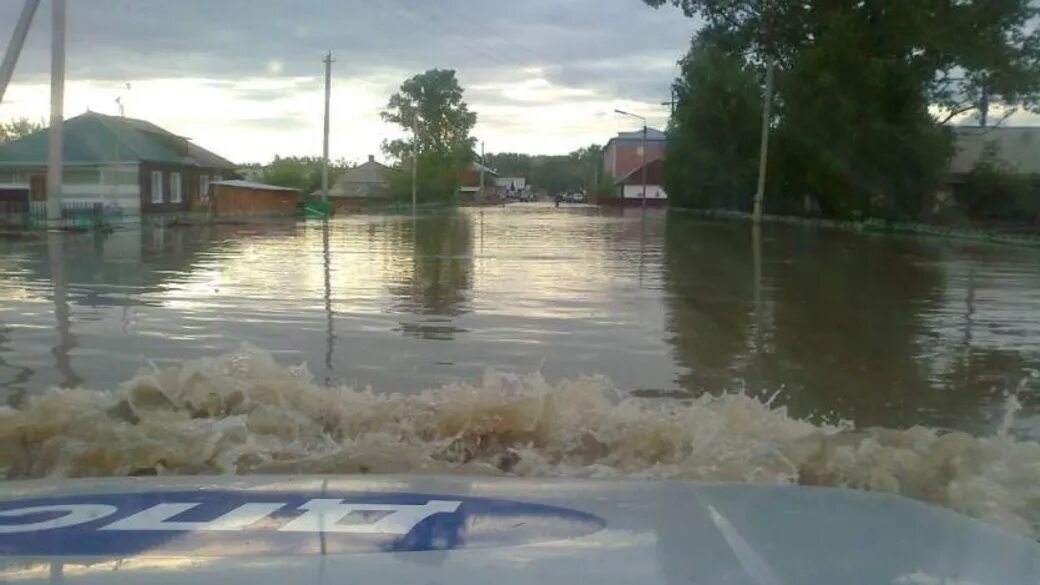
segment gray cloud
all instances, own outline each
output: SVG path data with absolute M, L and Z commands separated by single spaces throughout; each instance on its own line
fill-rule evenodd
M 237 127 L 262 129 L 267 131 L 290 130 L 306 126 L 308 120 L 303 116 L 291 114 L 266 117 L 246 118 L 242 118 L 231 120 L 230 123 Z
M 658 94 L 669 85 L 671 72 L 656 68 L 640 72 L 639 57 L 658 60 L 668 54 L 673 62 L 683 53 L 695 24 L 672 9 L 653 10 L 638 0 L 528 0 L 520 3 L 489 0 L 263 0 L 182 0 L 175 2 L 131 0 L 92 0 L 69 3 L 69 41 L 68 74 L 71 79 L 115 81 L 152 78 L 201 77 L 230 80 L 269 75 L 269 63 L 279 61 L 281 76 L 318 76 L 322 51 L 331 48 L 337 53 L 336 75 L 344 78 L 391 74 L 406 75 L 431 67 L 455 68 L 468 84 L 517 75 L 526 67 L 548 66 L 558 73 L 553 79 L 562 83 L 608 90 L 622 97 Z M 43 2 L 14 81 L 45 81 L 48 69 L 49 3 Z M 0 38 L 6 43 L 22 2 L 9 1 L 0 4 Z M 603 81 L 612 78 L 625 83 Z

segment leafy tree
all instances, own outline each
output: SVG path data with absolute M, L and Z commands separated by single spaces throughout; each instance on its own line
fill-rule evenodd
M 494 169 L 500 176 L 517 177 L 524 177 L 530 179 L 533 162 L 533 157 L 529 154 L 505 152 L 507 153 L 488 154 L 484 157 L 488 167 Z
M 311 195 L 319 191 L 321 187 L 322 171 L 322 157 L 299 157 L 295 156 L 281 157 L 276 155 L 273 161 L 261 169 L 260 180 L 265 183 L 297 189 L 305 196 Z M 333 187 L 339 175 L 352 166 L 345 158 L 329 162 L 329 187 Z
M 41 122 L 34 122 L 27 118 L 18 118 L 5 123 L 0 123 L 0 143 L 4 143 L 14 141 L 44 129 L 45 125 Z
M 410 191 L 410 171 L 415 157 L 413 153 L 418 151 L 418 187 L 420 200 L 426 201 L 451 199 L 454 195 L 458 172 L 472 162 L 475 139 L 469 135 L 476 123 L 477 115 L 469 110 L 454 71 L 434 69 L 411 78 L 403 83 L 399 92 L 393 95 L 381 115 L 384 120 L 399 125 L 408 133 L 408 137 L 387 142 L 383 145 L 384 152 L 396 161 L 403 170 L 408 170 Z M 403 191 L 398 186 L 393 191 L 403 197 Z
M 589 194 L 598 194 L 603 184 L 603 146 L 598 144 L 592 144 L 569 153 L 569 157 L 574 161 L 581 188 L 585 189 Z M 607 180 L 612 189 L 613 185 Z
M 506 153 L 490 154 L 485 157 L 489 167 L 496 170 L 500 176 L 524 176 L 533 188 L 542 189 L 552 194 L 585 189 L 591 192 L 596 190 L 602 164 L 602 147 L 594 144 L 579 149 L 566 155 L 533 155 L 518 153 Z
M 322 174 L 322 159 L 318 157 L 282 157 L 276 156 L 272 163 L 265 167 L 261 175 L 261 180 L 269 184 L 292 188 L 299 189 L 303 195 L 309 195 L 320 189 Z M 335 180 L 335 176 L 330 168 L 330 183 Z
M 945 27 L 937 27 L 936 37 L 941 46 L 929 53 L 939 71 L 929 86 L 929 100 L 944 109 L 943 123 L 964 119 L 966 113 L 983 127 L 991 123 L 991 110 L 998 109 L 1004 118 L 1022 109 L 1037 111 L 1040 104 L 1040 29 L 1035 25 L 1040 7 L 1029 0 L 1009 0 L 991 1 L 976 0 L 955 3 L 944 10 Z
M 419 203 L 454 202 L 455 190 L 458 178 L 458 160 L 450 153 L 430 149 L 418 155 L 417 198 Z M 389 196 L 401 201 L 410 201 L 412 190 L 412 176 L 411 172 L 413 161 L 409 159 L 397 168 L 402 172 L 391 173 L 387 179 Z
M 670 197 L 670 204 L 685 207 L 724 207 L 749 209 L 755 188 L 759 141 L 759 120 L 761 116 L 761 100 L 757 73 L 738 55 L 733 54 L 708 41 L 695 41 L 690 52 L 680 63 L 682 73 L 674 88 L 678 98 L 675 111 L 669 127 L 669 142 L 666 150 L 665 185 Z
M 583 186 L 580 174 L 581 169 L 576 160 L 570 156 L 563 155 L 561 156 L 544 156 L 536 159 L 531 172 L 531 182 L 536 188 L 543 189 L 551 195 L 555 195 L 565 192 L 578 190 Z
M 798 196 L 808 194 L 825 215 L 844 217 L 916 218 L 926 214 L 952 151 L 952 135 L 932 118 L 925 95 L 927 77 L 911 64 L 883 54 L 864 59 L 864 55 L 883 50 L 877 48 L 888 29 L 864 26 L 857 19 L 837 18 L 813 45 L 805 47 L 781 78 L 778 87 L 782 101 L 778 143 L 787 164 L 774 166 L 774 170 L 786 174 L 784 188 L 771 190 L 773 207 L 787 212 L 799 210 Z
M 767 58 L 776 62 L 777 81 L 768 206 L 781 211 L 797 210 L 802 199 L 812 200 L 817 208 L 830 215 L 909 217 L 925 214 L 952 149 L 952 135 L 938 126 L 954 118 L 936 119 L 931 112 L 941 108 L 953 113 L 977 110 L 984 119 L 992 103 L 1007 109 L 1037 106 L 1040 96 L 1037 31 L 1032 24 L 1038 12 L 1025 0 L 865 0 L 858 2 L 771 0 L 643 0 L 652 7 L 670 3 L 707 22 L 696 40 L 717 46 L 760 74 Z M 675 137 L 695 132 L 694 127 L 680 118 L 673 129 Z M 710 100 L 692 105 L 710 110 L 714 104 Z

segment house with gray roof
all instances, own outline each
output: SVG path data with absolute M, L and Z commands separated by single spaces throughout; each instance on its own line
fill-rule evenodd
M 200 206 L 208 206 L 209 185 L 211 181 L 236 177 L 235 165 L 226 159 L 147 121 L 88 112 L 64 121 L 62 203 L 83 204 L 102 204 L 108 212 L 130 215 L 187 211 Z M 0 146 L 0 183 L 28 186 L 33 201 L 45 201 L 47 196 L 46 180 L 50 137 L 48 129 Z
M 976 127 L 963 126 L 954 128 L 956 152 L 950 163 L 948 172 L 951 182 L 956 182 L 974 169 L 987 153 L 991 152 L 1013 172 L 1026 175 L 1040 174 L 1040 127 Z
M 376 161 L 374 156 L 370 155 L 367 162 L 347 170 L 342 173 L 335 181 L 329 192 L 330 199 L 377 199 L 389 196 L 389 182 L 390 174 L 396 172 L 391 168 Z

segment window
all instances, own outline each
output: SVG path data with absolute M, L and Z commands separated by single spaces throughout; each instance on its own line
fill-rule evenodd
M 199 199 L 202 201 L 207 201 L 209 198 L 209 189 L 210 177 L 207 175 L 203 175 L 199 177 Z
M 151 171 L 151 202 L 154 204 L 160 204 L 164 202 L 163 178 L 161 171 Z
M 171 179 L 171 203 L 182 203 L 182 173 L 172 173 L 170 177 Z

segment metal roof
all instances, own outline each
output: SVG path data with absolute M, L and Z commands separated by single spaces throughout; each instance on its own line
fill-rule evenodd
M 221 181 L 213 181 L 209 183 L 210 185 L 221 186 L 225 186 L 250 189 L 274 191 L 299 192 L 298 189 L 244 180 L 223 180 Z
M 663 184 L 663 176 L 664 160 L 660 158 L 656 158 L 648 161 L 645 166 L 647 170 L 647 184 Z M 626 175 L 616 180 L 614 184 L 640 184 L 642 179 L 642 171 L 644 167 L 641 165 Z
M 611 142 L 622 141 L 634 141 L 641 142 L 643 139 L 643 131 L 641 128 L 637 130 L 629 132 L 620 132 L 608 141 L 608 146 Z M 657 129 L 647 127 L 647 142 L 667 142 L 667 134 Z
M 337 186 L 343 184 L 384 184 L 387 180 L 386 174 L 393 169 L 372 160 L 367 162 L 343 172 L 336 182 Z
M 995 149 L 997 157 L 1018 172 L 1026 174 L 1040 174 L 1040 127 L 955 127 L 957 151 L 951 162 L 949 170 L 950 174 L 965 174 L 971 172 L 982 158 L 987 149 L 991 147 Z
M 189 140 L 171 133 L 147 121 L 89 112 L 64 121 L 64 162 L 69 165 L 104 164 L 116 162 L 146 161 L 218 169 L 234 169 L 235 165 L 226 159 L 194 144 Z M 50 134 L 46 129 L 0 146 L 0 167 L 47 166 Z
M 498 176 L 498 172 L 486 166 L 481 164 L 480 162 L 474 161 L 470 166 L 470 170 L 474 171 L 479 173 L 482 169 L 487 174 L 497 177 Z

